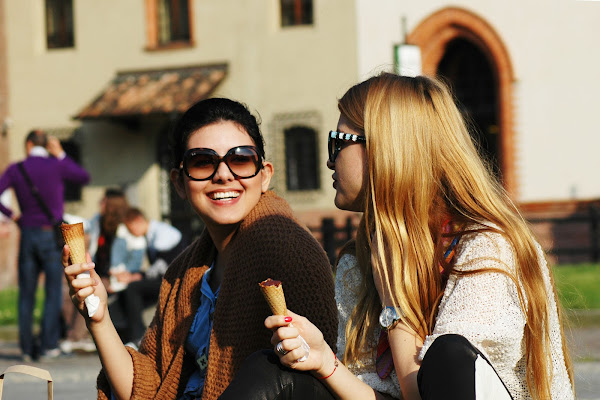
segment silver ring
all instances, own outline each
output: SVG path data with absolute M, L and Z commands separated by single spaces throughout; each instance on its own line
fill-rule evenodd
M 289 352 L 284 349 L 283 350 L 282 342 L 278 342 L 276 346 L 276 350 L 280 355 L 284 356 Z

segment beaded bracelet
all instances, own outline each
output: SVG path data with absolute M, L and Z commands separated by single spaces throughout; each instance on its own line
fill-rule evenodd
M 327 379 L 333 375 L 339 365 L 337 357 L 335 353 L 334 354 L 334 359 L 335 357 L 334 365 L 334 369 L 329 375 L 322 377 L 318 377 L 318 379 L 325 380 L 323 379 Z

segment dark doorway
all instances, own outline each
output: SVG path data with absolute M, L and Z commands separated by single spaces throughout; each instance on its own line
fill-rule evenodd
M 64 187 L 64 200 L 68 202 L 71 201 L 80 201 L 82 198 L 82 189 L 83 185 L 75 183 L 70 181 L 66 181 Z M 60 141 L 62 148 L 68 156 L 81 166 L 81 153 L 79 144 L 71 139 Z
M 448 43 L 443 57 L 438 66 L 438 75 L 444 78 L 451 87 L 455 96 L 458 100 L 460 109 L 469 125 L 470 131 L 479 147 L 482 155 L 490 164 L 495 174 L 501 179 L 502 174 L 501 165 L 500 130 L 498 116 L 499 109 L 498 104 L 498 86 L 493 68 L 485 54 L 473 43 L 464 39 L 455 39 Z

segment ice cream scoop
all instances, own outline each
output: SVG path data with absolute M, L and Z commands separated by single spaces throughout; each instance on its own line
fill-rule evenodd
M 275 280 L 270 278 L 266 280 L 259 283 L 260 288 L 262 293 L 270 307 L 274 315 L 287 315 L 287 311 L 285 298 L 281 281 Z

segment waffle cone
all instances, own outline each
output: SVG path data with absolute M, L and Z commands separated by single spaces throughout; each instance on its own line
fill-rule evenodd
M 274 315 L 287 315 L 287 310 L 286 305 L 285 298 L 282 285 L 280 281 L 274 281 L 269 278 L 269 279 L 260 283 L 259 284 L 262 293 L 269 305 Z
M 67 245 L 69 245 L 70 251 L 70 258 L 72 263 L 75 264 L 82 263 L 86 262 L 85 253 L 85 244 L 83 227 L 83 223 L 78 223 L 74 224 L 62 224 L 61 229 L 64 240 Z

